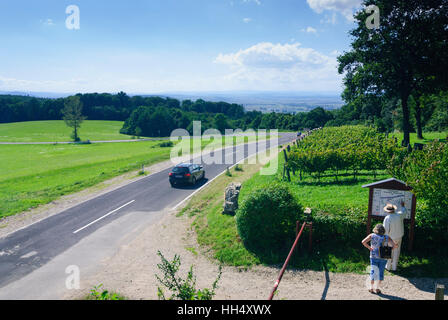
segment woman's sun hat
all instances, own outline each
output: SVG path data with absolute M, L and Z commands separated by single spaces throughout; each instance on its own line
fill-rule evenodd
M 397 211 L 397 206 L 392 204 L 388 204 L 384 207 L 384 211 L 387 213 L 395 213 L 396 209 Z

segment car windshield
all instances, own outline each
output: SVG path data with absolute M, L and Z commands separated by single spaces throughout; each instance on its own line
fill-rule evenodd
M 172 171 L 174 173 L 187 173 L 189 172 L 188 167 L 174 167 Z

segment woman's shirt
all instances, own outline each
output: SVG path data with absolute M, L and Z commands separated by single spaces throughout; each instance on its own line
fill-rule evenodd
M 382 243 L 386 236 L 381 236 L 374 233 L 371 236 L 370 246 L 374 249 L 370 251 L 370 258 L 382 259 L 380 257 L 379 247 L 380 248 L 382 244 Z M 386 239 L 385 245 L 387 245 L 387 240 L 389 239 Z

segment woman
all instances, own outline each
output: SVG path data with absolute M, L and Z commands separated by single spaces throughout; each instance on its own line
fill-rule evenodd
M 373 230 L 373 233 L 367 236 L 362 242 L 365 247 L 370 250 L 371 271 L 370 274 L 371 283 L 369 291 L 370 293 L 374 293 L 373 287 L 375 280 L 379 280 L 377 288 L 375 292 L 378 294 L 381 294 L 380 287 L 381 283 L 384 279 L 384 271 L 387 261 L 386 259 L 381 259 L 379 250 L 385 238 L 389 246 L 396 248 L 397 246 L 395 242 L 389 237 L 385 235 L 385 227 L 381 224 L 377 224 Z M 370 245 L 367 243 L 370 242 Z

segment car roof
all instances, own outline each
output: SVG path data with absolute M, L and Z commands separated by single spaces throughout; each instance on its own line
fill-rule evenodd
M 189 167 L 193 165 L 190 163 L 182 163 L 175 166 L 178 167 Z

